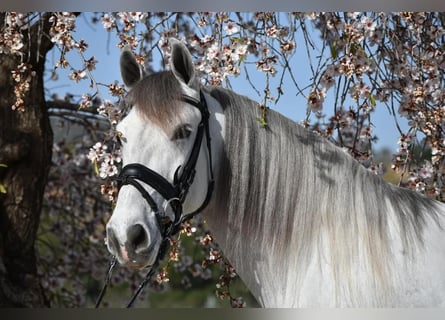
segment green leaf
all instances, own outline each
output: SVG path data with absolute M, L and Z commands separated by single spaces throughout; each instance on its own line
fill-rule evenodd
M 96 175 L 99 175 L 99 171 L 98 166 L 97 159 L 94 159 L 93 161 L 93 165 L 94 171 Z
M 371 105 L 374 107 L 376 106 L 376 103 L 375 96 L 372 94 L 371 93 L 369 98 L 370 98 Z
M 5 194 L 7 193 L 7 189 L 5 185 L 2 183 L 0 183 L 0 193 Z M 0 163 L 0 167 L 5 168 L 9 167 L 5 164 Z
M 332 58 L 335 59 L 338 57 L 337 42 L 335 41 L 331 44 L 330 49 Z
M 260 124 L 260 126 L 265 127 L 267 126 L 267 121 L 263 118 L 257 118 L 257 119 Z

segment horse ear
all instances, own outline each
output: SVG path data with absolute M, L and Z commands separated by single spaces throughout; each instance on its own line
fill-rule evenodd
M 183 43 L 176 39 L 170 37 L 169 41 L 171 46 L 171 55 L 170 66 L 172 71 L 177 79 L 182 82 L 190 86 L 194 80 L 195 74 L 194 63 L 193 65 L 192 57 L 188 49 Z
M 137 62 L 135 57 L 133 53 L 129 47 L 125 47 L 122 52 L 120 58 L 120 66 L 121 76 L 124 83 L 128 88 L 132 88 L 140 81 L 144 78 L 146 74 L 144 70 L 141 65 Z

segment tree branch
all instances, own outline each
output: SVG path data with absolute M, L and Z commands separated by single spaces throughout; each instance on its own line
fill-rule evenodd
M 67 101 L 63 100 L 51 100 L 46 102 L 47 109 L 56 109 L 67 110 L 75 112 L 82 111 L 80 112 L 90 113 L 94 115 L 98 114 L 97 110 L 97 106 L 92 105 L 94 106 L 88 108 L 84 108 L 80 109 L 80 104 Z

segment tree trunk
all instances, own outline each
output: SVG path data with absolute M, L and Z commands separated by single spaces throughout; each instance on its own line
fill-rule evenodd
M 0 307 L 40 307 L 48 305 L 37 275 L 36 268 L 35 240 L 38 227 L 44 189 L 47 180 L 51 159 L 53 138 L 44 96 L 43 79 L 45 56 L 52 46 L 47 37 L 50 25 L 47 17 L 43 17 L 41 21 L 36 23 L 31 29 L 24 32 L 25 54 L 23 59 L 30 64 L 35 73 L 25 98 L 25 111 L 18 111 L 11 108 L 15 101 L 14 88 L 15 84 L 10 72 L 15 69 L 20 62 L 20 57 L 13 55 L 0 54 L 0 163 L 8 167 L 0 167 L 0 183 L 6 187 L 6 193 L 0 193 Z M 0 24 L 4 22 L 4 13 L 0 13 Z

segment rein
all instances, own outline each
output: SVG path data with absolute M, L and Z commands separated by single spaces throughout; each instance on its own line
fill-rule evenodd
M 168 248 L 171 237 L 177 234 L 180 230 L 182 223 L 192 218 L 206 207 L 210 201 L 214 186 L 214 177 L 212 163 L 211 142 L 209 126 L 209 112 L 205 98 L 201 90 L 199 101 L 185 95 L 182 97 L 183 101 L 196 107 L 201 112 L 201 119 L 193 146 L 189 157 L 186 163 L 176 169 L 172 184 L 156 172 L 141 164 L 137 163 L 132 163 L 124 166 L 116 180 L 118 181 L 118 189 L 125 185 L 131 185 L 137 189 L 155 214 L 158 227 L 162 237 L 162 241 L 154 263 L 149 271 L 139 285 L 133 296 L 127 305 L 127 308 L 131 307 L 142 290 L 151 278 L 165 254 Z M 209 164 L 208 166 L 209 176 L 208 187 L 206 197 L 200 207 L 193 212 L 186 215 L 183 214 L 183 205 L 190 187 L 193 183 L 196 172 L 196 165 L 201 148 L 204 134 L 206 138 Z M 111 279 L 111 275 L 116 263 L 116 257 L 113 256 L 106 276 L 104 285 L 94 307 L 99 308 Z M 159 210 L 157 204 L 140 182 L 147 184 L 162 196 L 166 201 L 163 210 Z M 172 222 L 166 215 L 166 211 L 168 204 L 174 213 L 174 219 Z

